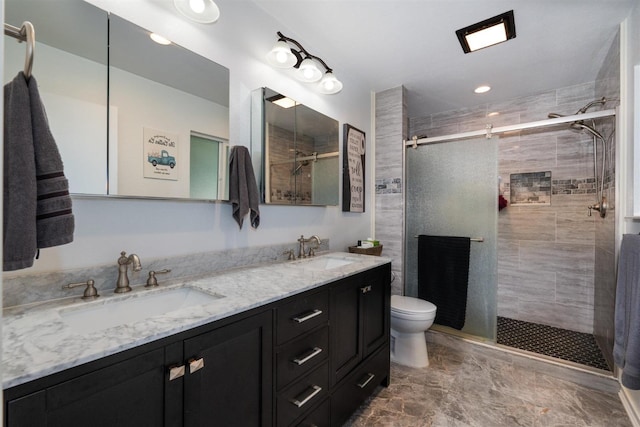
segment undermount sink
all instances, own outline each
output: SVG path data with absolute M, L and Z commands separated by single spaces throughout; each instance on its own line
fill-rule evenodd
M 301 261 L 297 264 L 301 267 L 308 269 L 321 271 L 325 270 L 329 270 L 349 265 L 355 262 L 356 260 L 343 257 L 324 256 L 309 260 L 305 260 Z
M 134 323 L 159 315 L 194 306 L 204 305 L 224 297 L 223 295 L 207 293 L 190 287 L 182 287 L 173 289 L 143 292 L 132 296 L 105 300 L 102 304 L 98 302 L 90 304 L 84 307 L 76 307 L 59 311 L 62 321 L 78 333 L 89 333 L 122 325 Z

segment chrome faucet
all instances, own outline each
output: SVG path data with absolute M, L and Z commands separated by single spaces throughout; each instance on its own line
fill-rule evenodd
M 308 243 L 315 239 L 317 247 L 309 249 L 309 256 L 315 256 L 315 249 L 317 249 L 321 243 L 320 239 L 316 234 L 307 239 L 306 240 L 302 234 L 298 240 L 299 244 L 299 253 L 298 258 L 306 258 L 307 254 L 305 250 L 305 243 Z
M 131 254 L 127 257 L 125 251 L 122 251 L 120 256 L 117 261 L 118 267 L 118 272 L 119 272 L 116 286 L 115 293 L 124 293 L 128 292 L 132 290 L 129 284 L 129 280 L 127 276 L 128 267 L 131 263 L 132 267 L 132 271 L 136 272 L 141 270 L 142 267 L 140 259 L 136 254 Z

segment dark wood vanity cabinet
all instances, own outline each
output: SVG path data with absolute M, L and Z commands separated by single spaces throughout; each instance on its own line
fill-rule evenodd
M 390 263 L 357 275 L 352 276 L 330 285 L 331 385 L 332 383 L 331 426 L 341 426 L 378 385 L 388 386 L 390 378 L 390 350 L 389 346 L 390 320 Z
M 214 322 L 208 332 L 198 328 L 198 334 L 171 342 L 153 343 L 32 382 L 5 391 L 5 425 L 14 427 L 47 426 L 73 427 L 78 426 L 104 427 L 203 426 L 272 426 L 272 311 L 268 310 L 222 326 Z M 152 350 L 142 351 L 151 347 L 157 347 Z
M 5 390 L 5 425 L 9 427 L 50 426 L 134 427 L 172 426 L 242 426 L 341 426 L 379 384 L 388 385 L 389 375 L 390 263 L 250 311 Z

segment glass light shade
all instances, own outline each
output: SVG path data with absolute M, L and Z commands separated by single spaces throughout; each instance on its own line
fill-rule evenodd
M 174 5 L 176 8 L 182 15 L 195 22 L 202 23 L 212 23 L 218 20 L 220 13 L 219 8 L 213 0 L 174 0 Z
M 322 75 L 322 72 L 315 61 L 311 58 L 307 58 L 302 61 L 296 73 L 296 78 L 301 81 L 310 83 L 311 82 L 315 82 L 321 79 Z
M 281 68 L 289 68 L 293 67 L 297 63 L 297 59 L 286 42 L 281 40 L 276 43 L 272 49 L 267 55 L 267 59 L 270 64 L 276 67 Z
M 334 94 L 339 92 L 343 89 L 343 84 L 334 76 L 332 72 L 326 72 L 319 84 L 318 92 L 325 94 Z

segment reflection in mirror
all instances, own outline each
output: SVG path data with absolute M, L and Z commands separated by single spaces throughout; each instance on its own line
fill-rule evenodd
M 337 205 L 339 196 L 339 137 L 338 122 L 268 88 L 261 88 L 253 92 L 252 107 L 252 148 L 254 159 L 261 158 L 260 172 L 262 202 L 269 204 L 292 205 Z
M 173 198 L 228 199 L 227 176 L 229 121 L 229 70 L 176 44 L 162 45 L 151 40 L 150 32 L 112 14 L 110 18 L 109 81 L 109 152 L 111 160 L 109 168 L 109 195 Z
M 34 24 L 36 42 L 32 75 L 37 79 L 39 91 L 47 114 L 49 124 L 62 158 L 71 193 L 106 195 L 107 191 L 107 53 L 108 16 L 106 12 L 80 0 L 5 0 L 5 22 L 19 28 L 25 20 Z M 13 79 L 24 67 L 25 55 L 25 44 L 6 37 L 4 47 L 4 84 Z

